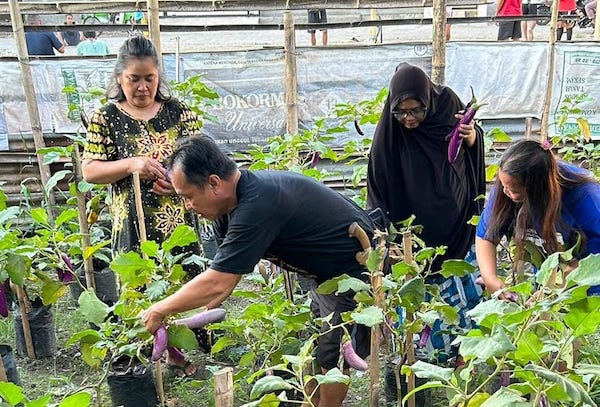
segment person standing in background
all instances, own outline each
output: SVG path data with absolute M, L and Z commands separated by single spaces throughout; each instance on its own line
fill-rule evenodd
M 110 53 L 108 46 L 105 41 L 97 39 L 96 32 L 94 31 L 87 31 L 83 33 L 84 40 L 77 47 L 77 55 L 81 55 L 84 56 L 89 55 L 102 56 L 106 55 Z
M 537 24 L 537 20 L 527 20 L 521 22 L 521 28 L 523 41 L 533 41 L 534 39 L 533 31 Z M 540 4 L 543 4 L 541 0 L 525 0 L 522 5 L 522 12 L 524 16 L 537 16 L 537 9 Z
M 319 23 L 327 23 L 327 15 L 325 9 L 308 9 L 308 23 L 314 24 Z M 316 34 L 316 30 L 311 29 L 307 31 L 311 34 L 311 45 L 316 46 L 317 41 Z M 327 29 L 321 29 L 322 35 L 322 40 L 323 46 L 326 46 L 328 42 L 328 34 Z
M 572 41 L 572 36 L 573 28 L 575 24 L 576 16 L 575 10 L 577 8 L 575 0 L 559 0 L 559 15 L 557 23 L 557 36 L 556 40 L 561 41 L 564 32 L 566 31 L 567 37 L 567 41 Z
M 77 46 L 82 40 L 82 33 L 77 30 L 72 30 L 65 28 L 59 31 L 58 31 L 56 35 L 64 46 Z M 67 14 L 66 17 L 65 25 L 75 25 L 75 19 L 72 14 Z
M 65 47 L 53 32 L 39 31 L 30 31 L 25 33 L 27 49 L 29 55 L 47 55 L 51 56 L 55 55 L 54 49 L 60 53 L 65 53 Z M 27 21 L 29 25 L 42 26 L 42 21 L 39 15 L 28 15 Z
M 521 22 L 517 20 L 513 21 L 500 21 L 498 24 L 499 28 L 498 35 L 498 40 L 503 41 L 520 41 L 522 35 L 521 28 Z M 523 16 L 522 9 L 521 0 L 499 0 L 497 8 L 496 16 L 502 17 L 517 16 Z

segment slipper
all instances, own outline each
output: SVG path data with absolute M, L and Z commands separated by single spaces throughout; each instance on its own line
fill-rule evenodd
M 180 378 L 193 377 L 195 376 L 197 371 L 195 367 L 190 360 L 186 361 L 182 367 L 181 365 L 167 364 L 166 365 L 171 372 L 176 376 Z M 193 372 L 190 372 L 190 367 L 193 367 Z

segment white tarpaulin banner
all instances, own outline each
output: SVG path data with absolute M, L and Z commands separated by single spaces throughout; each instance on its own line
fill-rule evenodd
M 180 54 L 180 77 L 202 74 L 203 80 L 221 96 L 221 106 L 209 110 L 220 119 L 218 124 L 205 122 L 204 132 L 231 150 L 243 149 L 249 144 L 262 144 L 269 136 L 285 134 L 285 70 L 283 49 Z M 541 117 L 548 71 L 548 44 L 535 42 L 521 43 L 490 42 L 456 43 L 452 42 L 447 45 L 446 81 L 466 103 L 471 98 L 471 85 L 479 100 L 488 103 L 477 116 L 483 119 Z M 382 88 L 387 86 L 396 66 L 405 61 L 421 66 L 430 74 L 431 46 L 427 44 L 398 44 L 354 47 L 297 48 L 298 105 L 300 129 L 310 128 L 315 118 L 327 116 L 335 104 L 373 99 Z M 98 106 L 98 100 L 86 100 L 86 91 L 93 86 L 106 88 L 115 63 L 114 58 L 80 60 L 69 58 L 31 61 L 43 132 L 73 133 L 81 130 L 78 108 L 88 113 Z M 586 93 L 591 98 L 579 106 L 582 110 L 581 116 L 589 120 L 594 137 L 600 139 L 600 87 L 592 84 L 600 82 L 600 48 L 594 43 L 558 43 L 556 59 L 551 114 L 552 123 L 562 99 Z M 3 85 L 0 89 L 0 149 L 8 149 L 7 134 L 31 133 L 19 67 L 16 61 L 0 61 L 0 74 L 3 78 Z M 167 79 L 172 80 L 175 74 L 175 56 L 171 54 L 163 56 Z M 342 135 L 336 141 L 336 145 L 359 136 L 355 133 Z M 62 92 L 66 86 L 75 87 L 79 93 L 69 95 Z M 69 112 L 69 104 L 79 107 Z M 367 134 L 372 134 L 372 128 L 366 128 Z

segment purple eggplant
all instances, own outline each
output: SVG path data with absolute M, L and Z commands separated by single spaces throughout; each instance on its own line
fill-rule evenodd
M 60 254 L 64 264 L 68 267 L 66 270 L 60 267 L 57 269 L 57 273 L 59 280 L 63 283 L 69 283 L 74 281 L 75 277 L 73 273 L 74 268 L 70 259 L 66 254 Z
M 176 320 L 174 324 L 180 325 L 184 325 L 191 329 L 196 329 L 201 328 L 206 325 L 210 323 L 222 321 L 225 318 L 226 312 L 223 308 L 215 308 L 206 311 L 200 312 L 190 317 Z
M 318 163 L 320 159 L 320 153 L 318 152 L 313 152 L 312 158 L 310 164 L 309 163 L 309 168 L 315 168 Z
M 426 325 L 421 333 L 419 343 L 419 347 L 422 348 L 426 346 L 428 338 L 429 338 L 431 331 L 431 327 L 427 325 Z
M 8 317 L 9 313 L 4 284 L 0 284 L 0 315 L 3 317 Z
M 448 136 L 447 139 L 449 139 L 448 152 L 448 160 L 451 164 L 455 162 L 459 154 L 462 143 L 462 137 L 460 131 L 460 127 L 461 125 L 470 123 L 473 120 L 478 109 L 482 107 L 486 103 L 482 104 L 478 103 L 473 90 L 471 86 L 472 95 L 472 99 L 467 106 L 463 117 L 459 121 Z
M 152 360 L 155 361 L 159 360 L 162 356 L 167 348 L 168 344 L 168 336 L 166 326 L 162 325 L 154 332 L 154 342 L 152 354 Z
M 351 341 L 346 341 L 342 346 L 342 353 L 346 362 L 347 362 L 349 366 L 357 370 L 362 371 L 366 371 L 369 367 L 366 361 L 365 361 L 358 355 L 354 349 Z

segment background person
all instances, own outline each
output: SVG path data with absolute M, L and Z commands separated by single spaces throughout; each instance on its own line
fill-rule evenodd
M 517 20 L 515 21 L 502 21 L 498 22 L 498 40 L 503 41 L 519 41 L 522 36 L 521 27 L 521 22 Z M 498 0 L 496 15 L 504 17 L 515 16 L 522 16 L 522 7 L 521 0 Z
M 57 36 L 64 46 L 77 46 L 82 40 L 82 33 L 77 30 L 71 30 L 64 28 L 57 32 Z M 74 18 L 72 14 L 67 14 L 66 16 L 65 25 L 73 25 L 76 23 Z
M 557 23 L 557 41 L 561 40 L 564 32 L 566 31 L 568 41 L 572 41 L 572 34 L 576 19 L 576 8 L 577 8 L 575 0 L 559 0 L 559 15 Z
M 97 55 L 102 56 L 106 55 L 110 53 L 108 46 L 104 40 L 98 39 L 95 31 L 85 31 L 83 34 L 84 40 L 77 47 L 77 55 Z
M 527 20 L 521 22 L 521 28 L 523 41 L 533 41 L 534 39 L 533 31 L 537 24 L 537 20 Z M 540 4 L 544 4 L 543 0 L 525 0 L 522 5 L 522 14 L 525 16 L 537 16 L 537 9 Z
M 321 8 L 319 9 L 308 9 L 308 23 L 314 24 L 319 23 L 327 23 L 327 18 L 326 9 Z M 316 29 L 309 29 L 308 31 L 311 36 L 311 45 L 316 46 L 317 42 L 316 33 Z M 322 37 L 322 42 L 323 46 L 326 46 L 328 42 L 328 34 L 327 29 L 321 29 Z
M 173 185 L 188 207 L 205 218 L 217 222 L 216 233 L 222 242 L 208 270 L 194 278 L 173 295 L 154 304 L 143 315 L 143 321 L 149 332 L 154 332 L 169 315 L 205 306 L 212 307 L 228 297 L 245 274 L 251 273 L 261 258 L 273 261 L 288 270 L 297 272 L 313 280 L 317 284 L 344 274 L 364 280 L 366 269 L 356 261 L 355 254 L 362 249 L 357 239 L 348 237 L 348 227 L 355 221 L 369 234 L 373 234 L 373 225 L 367 214 L 350 200 L 313 179 L 292 172 L 239 170 L 235 162 L 227 157 L 211 139 L 195 137 L 182 141 L 172 155 L 170 168 Z M 355 309 L 354 293 L 323 295 L 312 289 L 310 295 L 321 317 L 335 312 L 330 324 L 340 324 L 340 313 Z M 324 372 L 337 367 L 342 329 L 337 329 L 319 336 L 316 358 Z M 342 382 L 320 385 L 320 401 L 314 404 L 321 407 L 337 407 L 341 405 L 349 387 Z M 357 324 L 356 349 L 362 358 L 369 353 L 369 328 Z M 270 200 L 258 199 L 269 196 Z M 325 325 L 324 332 L 330 330 Z
M 546 255 L 572 247 L 577 239 L 577 233 L 581 234 L 583 242 L 580 252 L 574 255 L 578 260 L 592 253 L 600 253 L 600 185 L 588 171 L 572 164 L 556 160 L 550 149 L 550 142 L 541 143 L 531 140 L 524 140 L 514 144 L 506 150 L 501 159 L 499 172 L 496 181 L 478 224 L 476 242 L 477 261 L 487 290 L 492 293 L 504 288 L 506 283 L 497 276 L 497 246 L 504 235 L 512 237 L 516 246 L 515 261 L 523 259 L 525 242 L 530 239 L 541 245 Z M 600 294 L 600 287 L 591 287 L 589 293 Z M 501 293 L 499 298 L 505 298 L 505 293 Z
M 176 196 L 164 165 L 178 139 L 200 133 L 197 117 L 184 103 L 171 97 L 167 82 L 162 76 L 156 49 L 148 39 L 138 36 L 127 40 L 120 48 L 107 96 L 110 101 L 91 116 L 87 131 L 87 138 L 83 158 L 82 169 L 85 180 L 92 183 L 110 184 L 111 198 L 110 210 L 112 221 L 112 250 L 114 254 L 139 249 L 140 242 L 135 205 L 133 184 L 131 175 L 136 172 L 140 175 L 146 228 L 148 240 L 153 240 L 160 244 L 178 225 L 187 224 L 195 227 L 200 242 L 200 230 L 196 215 L 187 212 L 181 199 Z M 195 366 L 169 354 L 167 362 L 179 376 L 195 374 Z M 186 266 L 186 271 L 193 276 L 201 272 L 200 266 Z M 184 251 L 201 254 L 200 244 L 188 246 Z
M 469 255 L 474 239 L 475 228 L 467 222 L 481 210 L 480 205 L 474 198 L 485 193 L 485 179 L 483 131 L 473 122 L 461 126 L 462 146 L 457 160 L 451 164 L 448 160 L 448 136 L 461 117 L 465 106 L 451 88 L 434 84 L 423 70 L 407 63 L 401 63 L 390 81 L 389 94 L 376 129 L 369 157 L 367 184 L 367 205 L 368 209 L 381 208 L 393 224 L 416 215 L 415 223 L 424 226 L 420 236 L 429 247 L 447 246 L 446 254 L 435 260 L 431 270 L 438 272 L 444 259 L 474 259 L 474 252 Z M 461 327 L 470 327 L 470 322 L 463 313 L 480 302 L 482 291 L 474 282 L 476 275 L 446 279 L 438 274 L 428 278 L 427 283 L 439 285 L 442 296 L 448 304 L 456 307 L 461 315 Z M 438 320 L 432 329 L 427 346 L 428 351 L 437 350 L 441 352 L 440 362 L 456 355 L 455 349 L 450 346 L 453 336 L 438 332 L 447 326 Z
M 65 53 L 65 47 L 53 32 L 37 31 L 29 31 L 25 33 L 27 49 L 29 55 L 55 55 L 54 49 L 55 50 L 60 53 Z M 27 19 L 28 24 L 31 25 L 42 26 L 42 21 L 40 15 L 29 15 Z

